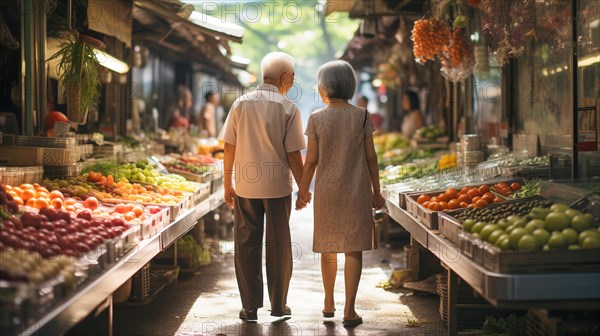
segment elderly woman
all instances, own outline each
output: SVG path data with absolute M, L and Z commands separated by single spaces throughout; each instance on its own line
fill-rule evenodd
M 349 327 L 361 324 L 362 319 L 355 310 L 355 302 L 362 269 L 362 251 L 372 249 L 372 209 L 383 206 L 384 200 L 380 192 L 377 160 L 372 135 L 374 129 L 369 114 L 365 109 L 349 104 L 348 100 L 352 98 L 356 87 L 356 78 L 352 67 L 344 61 L 335 61 L 324 64 L 318 71 L 318 91 L 326 107 L 311 113 L 305 133 L 308 137 L 308 150 L 296 205 L 296 209 L 302 209 L 310 199 L 309 188 L 316 169 L 317 174 L 314 197 L 314 224 L 313 251 L 321 254 L 321 268 L 325 295 L 323 317 L 333 317 L 335 309 L 333 293 L 337 270 L 337 253 L 345 253 L 345 267 L 344 271 L 346 296 L 343 325 Z

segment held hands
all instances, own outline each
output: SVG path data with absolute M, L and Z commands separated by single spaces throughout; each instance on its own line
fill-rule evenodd
M 310 203 L 312 199 L 312 193 L 310 192 L 309 191 L 305 198 L 301 196 L 299 192 L 297 197 L 295 209 L 298 210 L 300 210 L 306 207 L 308 203 Z
M 377 191 L 378 192 L 374 192 L 373 197 L 373 206 L 375 209 L 379 209 L 383 207 L 385 204 L 385 200 L 381 194 L 381 193 Z
M 227 187 L 226 187 L 224 191 L 224 199 L 227 206 L 231 209 L 235 208 L 234 207 L 234 203 L 235 197 L 236 196 L 235 189 L 231 186 Z

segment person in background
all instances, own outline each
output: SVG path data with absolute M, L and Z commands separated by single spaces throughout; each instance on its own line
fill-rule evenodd
M 225 203 L 234 210 L 234 250 L 235 270 L 243 308 L 239 314 L 241 320 L 257 321 L 257 309 L 263 306 L 263 286 L 262 265 L 263 233 L 266 233 L 266 273 L 272 316 L 291 316 L 291 310 L 287 305 L 287 296 L 293 267 L 289 221 L 291 211 L 292 175 L 299 185 L 301 178 L 303 163 L 300 151 L 306 147 L 302 129 L 301 113 L 297 106 L 285 96 L 294 83 L 294 58 L 286 53 L 274 52 L 266 55 L 261 62 L 263 82 L 256 90 L 240 97 L 232 105 L 219 139 L 224 142 L 224 193 Z M 234 187 L 232 179 L 234 169 L 236 181 Z
M 182 85 L 177 86 L 177 105 L 173 112 L 173 116 L 169 124 L 170 127 L 179 128 L 189 128 L 189 119 L 191 114 L 192 104 L 192 94 L 189 88 Z
M 337 270 L 337 253 L 345 253 L 344 273 L 346 298 L 344 312 L 343 327 L 350 327 L 362 324 L 362 319 L 355 310 L 355 303 L 362 270 L 362 251 L 373 249 L 372 230 L 373 220 L 372 209 L 382 207 L 385 202 L 380 190 L 378 166 L 372 135 L 374 130 L 369 113 L 364 109 L 348 103 L 355 91 L 357 77 L 349 63 L 337 60 L 324 64 L 318 71 L 318 90 L 322 100 L 328 106 L 311 113 L 305 133 L 308 137 L 308 147 L 305 164 L 295 209 L 303 209 L 310 200 L 309 188 L 316 169 L 314 216 L 313 251 L 321 254 L 321 269 L 325 295 L 324 302 L 323 317 L 334 317 L 335 308 L 334 287 Z
M 424 118 L 421 113 L 420 108 L 419 98 L 417 93 L 413 91 L 406 91 L 403 96 L 403 100 L 402 100 L 404 116 L 401 128 L 401 132 L 409 138 L 411 138 L 417 130 L 425 126 Z
M 198 116 L 198 120 L 196 125 L 198 125 L 201 132 L 209 137 L 217 137 L 217 128 L 216 111 L 220 102 L 220 97 L 218 93 L 214 91 L 208 91 L 205 95 L 205 103 L 202 108 Z
M 384 119 L 383 118 L 379 113 L 371 111 L 368 112 L 371 114 L 371 120 L 376 130 L 380 130 L 382 128 Z M 357 99 L 357 106 L 363 108 L 367 111 L 368 102 L 369 102 L 367 97 L 360 95 Z

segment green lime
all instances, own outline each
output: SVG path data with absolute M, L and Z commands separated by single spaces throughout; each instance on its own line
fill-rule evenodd
M 567 228 L 563 230 L 562 233 L 565 237 L 567 240 L 569 244 L 576 244 L 578 241 L 578 232 L 571 228 Z
M 505 229 L 510 226 L 511 222 L 509 221 L 505 218 L 501 219 L 496 223 L 503 229 Z
M 570 208 L 565 210 L 565 213 L 568 217 L 573 218 L 579 215 L 583 215 L 584 214 L 580 211 L 575 209 Z
M 550 231 L 561 231 L 570 226 L 571 219 L 563 212 L 552 212 L 545 218 L 545 228 Z
M 513 223 L 517 220 L 521 219 L 522 218 L 517 215 L 510 215 L 505 219 L 508 221 L 512 224 Z
M 579 244 L 582 245 L 583 245 L 583 240 L 587 237 L 595 237 L 600 239 L 600 232 L 596 230 L 590 229 L 589 229 L 579 233 L 578 240 Z
M 499 245 L 500 249 L 505 251 L 510 249 L 510 239 L 507 237 L 501 240 Z
M 516 226 L 514 227 L 519 227 L 524 228 L 526 226 L 527 222 L 527 221 L 523 219 L 519 219 L 515 221 L 512 225 Z

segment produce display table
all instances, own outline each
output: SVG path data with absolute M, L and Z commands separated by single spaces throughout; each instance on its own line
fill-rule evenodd
M 129 252 L 117 261 L 114 265 L 97 276 L 87 280 L 77 291 L 57 304 L 40 319 L 21 332 L 22 335 L 59 335 L 67 333 L 69 329 L 82 320 L 91 313 L 100 305 L 104 303 L 112 304 L 111 295 L 117 289 L 157 255 L 193 227 L 199 219 L 206 215 L 209 211 L 214 210 L 223 203 L 222 187 L 214 193 L 207 199 L 182 214 L 169 225 L 165 227 L 157 234 L 141 241 Z
M 494 306 L 498 308 L 515 309 L 538 308 L 570 309 L 574 308 L 585 309 L 585 302 L 597 307 L 600 296 L 600 271 L 587 273 L 573 273 L 505 274 L 488 271 L 461 253 L 460 248 L 440 235 L 439 231 L 430 229 L 424 226 L 405 210 L 399 207 L 397 196 L 387 195 L 386 203 L 390 217 L 405 228 L 416 241 L 438 258 L 451 273 L 449 279 L 453 276 L 459 276 L 483 297 Z M 450 316 L 448 330 L 451 335 L 456 329 L 456 316 Z M 450 297 L 455 289 L 449 287 Z M 448 280 L 450 285 L 457 282 Z

